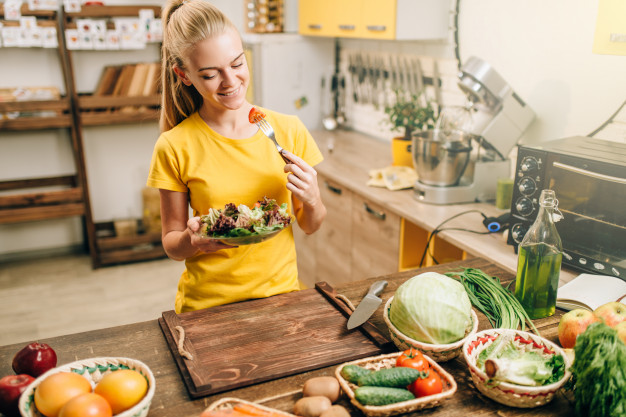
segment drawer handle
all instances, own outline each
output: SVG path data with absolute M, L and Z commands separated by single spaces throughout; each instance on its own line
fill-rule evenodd
M 378 32 L 383 32 L 387 30 L 387 27 L 384 25 L 368 25 L 366 30 Z
M 341 195 L 342 194 L 342 190 L 341 188 L 335 187 L 331 185 L 327 182 L 325 182 L 325 186 L 332 192 L 336 194 Z
M 380 212 L 373 210 L 365 201 L 364 204 L 364 208 L 368 213 L 381 220 L 385 220 L 386 218 L 386 213 L 381 211 Z
M 355 30 L 355 25 L 339 25 L 339 29 L 344 30 Z
M 309 24 L 308 27 L 309 29 L 316 30 L 320 30 L 322 29 L 322 25 L 320 24 Z

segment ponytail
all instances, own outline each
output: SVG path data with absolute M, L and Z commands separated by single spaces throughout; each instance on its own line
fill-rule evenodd
M 185 85 L 175 73 L 173 67 L 185 68 L 184 59 L 190 47 L 201 41 L 222 33 L 229 29 L 236 29 L 230 20 L 218 9 L 205 0 L 169 0 L 162 11 L 163 34 L 161 80 L 162 92 L 161 109 L 159 126 L 161 132 L 169 130 L 198 110 L 202 106 L 203 99 L 193 85 L 189 86 Z

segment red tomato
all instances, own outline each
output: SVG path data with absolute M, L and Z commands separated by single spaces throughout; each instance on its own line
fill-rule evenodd
M 68 401 L 61 409 L 59 413 L 59 417 L 112 417 L 112 409 L 108 402 L 100 395 L 92 393 L 85 393 L 77 396 Z
M 249 122 L 253 124 L 259 122 L 263 119 L 265 118 L 265 114 L 259 110 L 255 107 L 254 107 L 250 110 L 249 115 Z
M 441 393 L 443 389 L 442 381 L 439 375 L 433 370 L 425 371 L 423 377 L 419 377 L 412 383 L 408 386 L 408 390 L 414 394 L 417 398 L 431 395 Z
M 430 365 L 428 361 L 420 351 L 414 349 L 410 349 L 405 351 L 397 358 L 396 363 L 396 367 L 407 367 L 416 369 L 420 371 L 425 371 L 429 369 Z

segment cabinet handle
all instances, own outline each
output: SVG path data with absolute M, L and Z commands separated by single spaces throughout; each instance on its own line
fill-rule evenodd
M 339 29 L 344 30 L 355 30 L 355 25 L 339 25 Z
M 387 30 L 387 29 L 386 25 L 370 25 L 366 26 L 369 31 L 383 32 Z
M 326 181 L 325 182 L 325 186 L 332 192 L 336 194 L 341 195 L 342 193 L 342 189 L 331 185 Z
M 309 29 L 316 30 L 320 30 L 322 29 L 322 25 L 320 24 L 309 24 L 308 27 Z
M 366 203 L 368 202 L 364 202 L 364 208 L 368 213 L 381 220 L 385 220 L 386 218 L 386 213 L 381 211 L 380 212 L 376 211 L 369 207 L 370 206 Z

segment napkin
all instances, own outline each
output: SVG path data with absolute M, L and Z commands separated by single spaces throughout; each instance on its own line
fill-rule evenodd
M 417 180 L 417 175 L 414 168 L 403 166 L 390 166 L 385 168 L 370 170 L 368 173 L 370 177 L 367 183 L 368 186 L 383 187 L 393 191 L 403 189 L 412 188 Z

